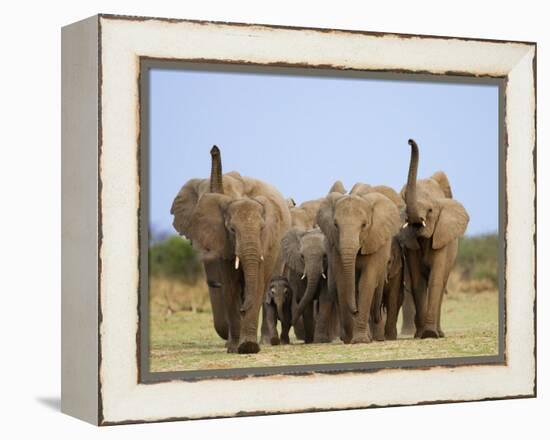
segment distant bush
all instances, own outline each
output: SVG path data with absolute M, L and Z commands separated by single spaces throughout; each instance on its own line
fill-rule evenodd
M 194 284 L 202 273 L 202 265 L 189 241 L 177 236 L 171 236 L 151 245 L 149 249 L 149 274 L 153 277 L 159 277 L 182 281 L 186 283 Z
M 499 242 L 497 234 L 486 234 L 472 237 L 462 237 L 459 242 L 459 247 L 456 265 L 464 281 L 473 281 L 482 282 L 485 284 L 490 283 L 494 288 L 498 287 L 498 256 Z

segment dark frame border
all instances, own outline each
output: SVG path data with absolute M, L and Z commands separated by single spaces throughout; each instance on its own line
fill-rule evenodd
M 138 77 L 139 107 L 138 171 L 140 192 L 140 201 L 138 217 L 140 254 L 138 258 L 140 269 L 138 310 L 139 324 L 136 336 L 137 345 L 138 383 L 156 383 L 175 380 L 194 381 L 209 379 L 240 379 L 251 376 L 287 375 L 336 374 L 355 372 L 372 373 L 385 369 L 413 369 L 417 368 L 498 365 L 506 365 L 505 328 L 506 305 L 505 296 L 505 268 L 506 262 L 505 233 L 507 224 L 505 188 L 506 182 L 505 160 L 507 145 L 505 117 L 505 98 L 506 76 L 468 76 L 461 74 L 437 74 L 422 72 L 356 70 L 322 66 L 308 66 L 282 63 L 270 64 L 260 64 L 245 62 L 225 62 L 217 60 L 181 60 L 140 57 L 140 72 Z M 192 370 L 168 372 L 151 372 L 149 360 L 150 350 L 149 339 L 148 251 L 149 171 L 148 166 L 149 154 L 149 73 L 151 69 L 174 70 L 191 70 L 203 72 L 237 72 L 256 75 L 269 74 L 300 76 L 348 78 L 418 82 L 488 85 L 496 85 L 499 90 L 499 145 L 498 149 L 499 175 L 499 307 L 498 354 L 491 356 L 469 356 L 450 358 L 429 358 L 409 360 L 376 361 L 328 364 L 318 364 L 202 370 Z

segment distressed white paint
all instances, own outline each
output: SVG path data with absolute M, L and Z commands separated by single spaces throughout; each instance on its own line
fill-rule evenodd
M 456 39 L 406 38 L 308 30 L 275 29 L 259 26 L 234 26 L 152 20 L 132 21 L 103 17 L 101 21 L 103 78 L 102 100 L 103 151 L 101 162 L 103 229 L 101 296 L 103 319 L 100 330 L 102 354 L 101 376 L 104 421 L 155 420 L 176 417 L 194 418 L 229 415 L 242 411 L 284 412 L 315 408 L 341 408 L 373 405 L 408 404 L 424 401 L 449 400 L 469 400 L 512 395 L 529 395 L 533 393 L 535 364 L 533 353 L 534 252 L 532 239 L 534 231 L 534 174 L 532 156 L 534 142 L 533 45 L 466 41 Z M 138 285 L 138 234 L 136 213 L 138 208 L 137 141 L 138 136 L 137 81 L 139 56 L 176 59 L 215 59 L 266 63 L 281 62 L 331 65 L 360 69 L 402 69 L 435 72 L 461 71 L 473 74 L 509 75 L 507 105 L 507 121 L 509 144 L 507 172 L 509 201 L 507 293 L 507 366 L 432 368 L 428 370 L 389 370 L 365 374 L 317 375 L 300 377 L 274 376 L 242 380 L 218 379 L 191 383 L 178 381 L 156 384 L 138 384 L 136 348 Z

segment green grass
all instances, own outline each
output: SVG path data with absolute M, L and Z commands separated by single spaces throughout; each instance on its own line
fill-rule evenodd
M 495 291 L 481 293 L 458 293 L 452 292 L 445 296 L 442 313 L 442 325 L 447 337 L 440 339 L 424 339 L 400 338 L 396 341 L 374 342 L 369 344 L 345 345 L 339 341 L 328 344 L 304 344 L 293 339 L 289 346 L 261 346 L 261 352 L 254 355 L 227 354 L 223 342 L 214 331 L 210 313 L 198 313 L 191 311 L 179 311 L 167 315 L 160 307 L 151 307 L 151 350 L 150 365 L 153 372 L 253 367 L 351 362 L 492 355 L 498 354 L 498 296 Z

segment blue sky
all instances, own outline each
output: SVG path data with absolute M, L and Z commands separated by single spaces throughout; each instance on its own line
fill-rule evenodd
M 255 177 L 275 185 L 285 197 L 293 197 L 298 203 L 325 195 L 334 181 L 340 178 L 348 190 L 357 182 L 388 185 L 399 191 L 406 180 L 410 150 L 407 141 L 412 136 L 420 146 L 419 177 L 427 177 L 439 169 L 445 171 L 449 177 L 455 198 L 464 204 L 470 215 L 468 235 L 498 231 L 498 89 L 496 85 L 477 85 L 353 78 L 161 69 L 151 69 L 150 75 L 150 224 L 153 231 L 172 232 L 170 208 L 173 199 L 184 182 L 195 177 L 208 177 L 210 166 L 209 150 L 214 143 L 221 148 L 224 172 L 235 170 L 246 176 Z

